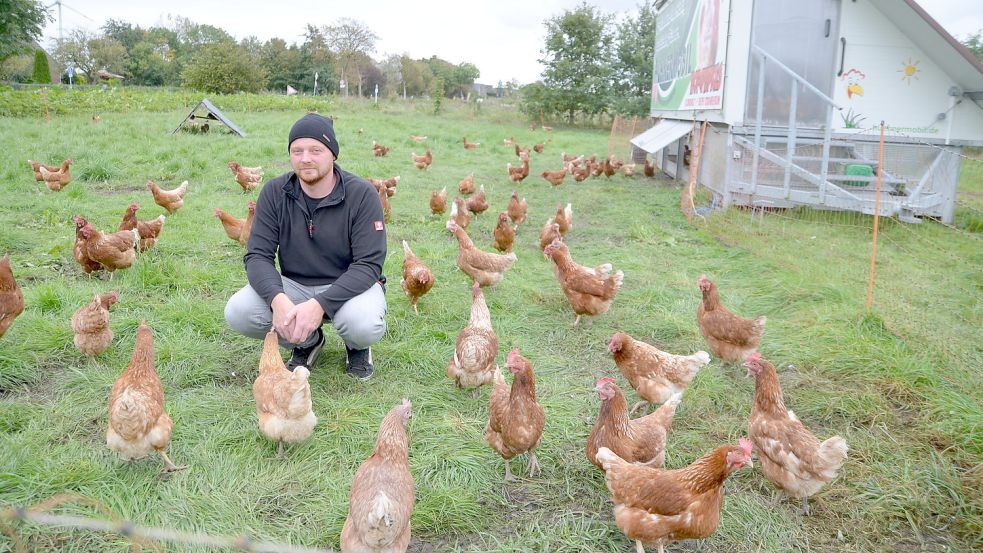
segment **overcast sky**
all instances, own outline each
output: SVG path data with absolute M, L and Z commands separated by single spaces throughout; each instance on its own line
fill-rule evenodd
M 170 25 L 168 16 L 180 16 L 224 29 L 238 39 L 253 35 L 264 41 L 278 36 L 288 43 L 300 43 L 307 24 L 328 25 L 343 17 L 361 21 L 380 37 L 373 57 L 378 60 L 389 54 L 406 54 L 415 59 L 435 56 L 453 63 L 469 62 L 476 65 L 481 73 L 476 82 L 493 85 L 513 78 L 524 84 L 538 80 L 543 69 L 537 60 L 542 57 L 545 33 L 544 21 L 580 5 L 580 0 L 440 0 L 421 2 L 398 0 L 297 1 L 293 0 L 169 0 L 161 3 L 136 0 L 67 0 L 62 3 L 64 33 L 79 26 L 95 32 L 109 18 L 121 20 L 143 27 Z M 960 39 L 983 28 L 983 0 L 920 0 L 920 5 L 948 31 Z M 597 0 L 588 2 L 606 13 L 623 14 L 636 12 L 641 0 Z M 47 24 L 44 33 L 45 40 L 58 38 L 57 6 L 50 9 L 55 20 Z M 47 5 L 55 0 L 41 0 Z

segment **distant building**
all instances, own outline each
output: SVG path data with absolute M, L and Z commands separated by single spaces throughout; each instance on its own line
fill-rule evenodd
M 500 97 L 501 95 L 498 88 L 492 85 L 476 83 L 471 84 L 473 92 L 480 97 Z

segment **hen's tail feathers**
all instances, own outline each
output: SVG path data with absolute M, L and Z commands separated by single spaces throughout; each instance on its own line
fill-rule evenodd
M 612 468 L 626 463 L 625 461 L 607 447 L 600 447 L 595 456 L 596 460 L 601 463 L 603 468 L 606 472 Z
M 824 476 L 831 480 L 841 468 L 847 457 L 848 447 L 846 440 L 839 436 L 834 436 L 821 443 L 819 451 L 820 457 L 827 462 L 824 472 Z
M 296 382 L 307 382 L 309 378 L 310 372 L 308 368 L 304 366 L 298 366 L 292 371 L 291 376 L 292 380 Z
M 661 420 L 663 428 L 667 431 L 670 429 L 672 421 L 678 406 L 681 402 L 683 392 L 676 392 L 664 403 L 655 411 Z
M 310 371 L 305 366 L 299 366 L 294 369 L 290 376 L 293 389 L 289 403 L 287 407 L 288 415 L 293 418 L 301 418 L 307 415 L 310 410 L 310 402 L 309 379 Z
M 692 362 L 692 364 L 695 368 L 697 370 L 710 363 L 711 358 L 707 352 L 703 351 L 699 351 L 688 357 Z
M 505 385 L 506 383 L 502 371 L 496 366 L 493 378 L 494 378 L 493 383 L 495 385 L 500 385 L 498 384 Z M 455 355 L 455 361 L 456 359 L 456 353 Z
M 618 271 L 614 273 L 613 277 L 615 280 L 615 284 L 616 288 L 620 288 L 623 282 L 624 274 L 622 270 L 618 270 Z
M 756 331 L 762 331 L 767 321 L 767 316 L 758 316 L 754 321 L 754 327 Z
M 676 408 L 680 404 L 683 393 L 681 391 L 673 394 L 659 409 L 660 410 L 664 408 L 668 411 L 674 413 Z
M 394 507 L 393 503 L 384 491 L 380 490 L 372 500 L 370 509 L 366 515 L 367 526 L 382 535 L 390 534 L 389 530 L 396 523 L 391 511 Z M 381 543 L 378 545 L 385 545 Z
M 408 255 L 412 255 L 412 252 L 406 240 L 403 240 L 402 243 L 404 254 L 408 256 Z

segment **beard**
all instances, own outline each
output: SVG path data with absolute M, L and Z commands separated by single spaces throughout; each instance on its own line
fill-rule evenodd
M 314 186 L 322 180 L 328 175 L 328 171 L 323 171 L 316 167 L 312 167 L 310 168 L 302 168 L 298 171 L 295 171 L 299 180 L 304 184 L 310 186 Z

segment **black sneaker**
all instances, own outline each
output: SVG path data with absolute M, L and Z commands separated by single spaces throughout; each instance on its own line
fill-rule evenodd
M 345 371 L 348 374 L 361 381 L 365 381 L 371 378 L 374 372 L 374 368 L 372 362 L 371 348 L 359 350 L 353 350 L 346 347 L 347 353 L 347 361 Z
M 312 346 L 306 347 L 294 347 L 292 356 L 287 365 L 287 370 L 292 371 L 300 365 L 312 370 L 318 359 L 325 343 L 325 338 L 321 328 L 316 329 L 317 336 L 317 340 Z

